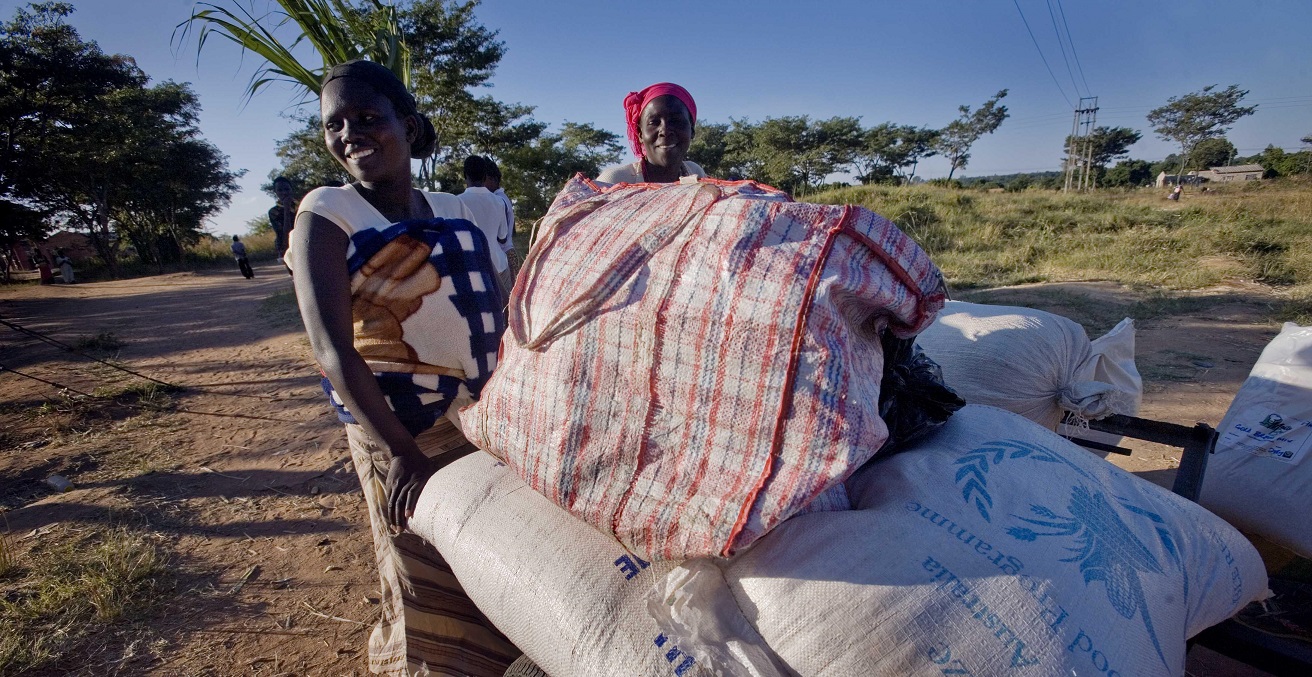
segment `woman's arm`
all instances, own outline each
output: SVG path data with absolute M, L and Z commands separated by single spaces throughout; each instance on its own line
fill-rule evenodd
M 303 212 L 297 216 L 293 241 L 289 253 L 296 274 L 293 278 L 299 307 L 315 358 L 348 410 L 376 443 L 390 454 L 392 459 L 387 480 L 388 503 L 387 510 L 389 522 L 403 528 L 425 482 L 436 467 L 419 449 L 414 439 L 388 405 L 374 374 L 354 347 L 351 291 L 346 259 L 349 240 L 345 232 L 326 218 L 309 212 Z

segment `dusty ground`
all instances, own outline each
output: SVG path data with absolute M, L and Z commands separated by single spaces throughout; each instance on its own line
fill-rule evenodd
M 123 345 L 105 356 L 142 374 L 186 388 L 171 397 L 189 412 L 124 414 L 58 431 L 31 408 L 58 397 L 55 386 L 0 371 L 0 503 L 20 556 L 40 544 L 78 538 L 88 525 L 116 521 L 156 533 L 169 545 L 179 573 L 175 595 L 161 615 L 123 630 L 93 654 L 75 653 L 49 674 L 268 675 L 364 675 L 364 642 L 378 609 L 367 518 L 339 425 L 322 402 L 319 380 L 290 300 L 290 279 L 269 263 L 249 282 L 232 270 L 177 274 L 127 281 L 41 287 L 28 285 L 0 288 L 0 318 L 68 343 L 109 332 Z M 1217 423 L 1261 350 L 1279 328 L 1267 319 L 1274 292 L 1258 285 L 1235 285 L 1167 300 L 1106 283 L 1024 286 L 970 295 L 972 300 L 1042 307 L 1083 321 L 1097 336 L 1133 309 L 1153 313 L 1138 322 L 1138 363 L 1147 383 L 1142 416 L 1167 421 Z M 0 325 L 0 363 L 14 371 L 86 392 L 135 378 L 60 350 Z M 1169 449 L 1143 444 L 1117 463 L 1159 484 L 1169 485 L 1179 457 Z M 54 472 L 70 477 L 76 489 L 56 495 L 43 481 Z M 1198 675 L 1242 674 L 1206 660 L 1189 671 Z

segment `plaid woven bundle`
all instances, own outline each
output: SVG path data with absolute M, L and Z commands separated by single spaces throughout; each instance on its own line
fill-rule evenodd
M 901 337 L 913 336 L 930 323 L 946 297 L 941 275 L 923 250 L 888 221 L 860 207 L 794 203 L 782 192 L 750 182 L 703 181 L 689 184 L 597 185 L 579 174 L 557 196 L 513 290 L 501 363 L 476 404 L 460 412 L 467 437 L 514 468 L 537 491 L 651 559 L 729 556 L 798 511 L 849 508 L 841 481 L 879 450 L 888 433 L 877 412 L 883 364 L 879 336 L 886 327 Z

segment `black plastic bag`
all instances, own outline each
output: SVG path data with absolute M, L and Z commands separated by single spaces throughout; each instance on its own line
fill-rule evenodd
M 916 345 L 913 339 L 902 339 L 885 330 L 881 338 L 884 360 L 884 370 L 880 388 L 879 412 L 889 431 L 888 439 L 880 451 L 880 456 L 894 452 L 944 424 L 956 412 L 967 403 L 944 383 L 941 368 Z

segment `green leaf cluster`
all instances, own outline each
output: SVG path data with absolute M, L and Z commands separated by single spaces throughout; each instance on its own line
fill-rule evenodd
M 969 106 L 963 105 L 959 107 L 960 116 L 951 122 L 939 132 L 934 147 L 937 152 L 949 160 L 950 170 L 947 178 L 951 180 L 956 170 L 964 168 L 970 159 L 969 151 L 976 141 L 984 135 L 993 133 L 1009 115 L 1007 107 L 999 104 L 1000 100 L 1008 95 L 1008 90 L 1003 89 L 973 112 Z
M 1111 161 L 1121 158 L 1128 154 L 1128 148 L 1142 139 L 1142 134 L 1136 130 L 1126 127 L 1108 127 L 1102 126 L 1095 129 L 1092 133 L 1082 139 L 1072 136 L 1068 136 L 1065 143 L 1066 155 L 1063 159 L 1063 166 L 1081 163 L 1087 152 L 1090 158 L 1090 163 L 1096 172 L 1101 173 Z M 1075 150 L 1072 158 L 1071 150 Z
M 197 31 L 197 58 L 210 37 L 218 36 L 236 44 L 244 51 L 253 52 L 264 60 L 264 65 L 255 72 L 247 88 L 248 99 L 269 83 L 281 81 L 303 86 L 309 96 L 317 96 L 321 90 L 320 80 L 329 67 L 357 59 L 369 59 L 387 67 L 409 86 L 411 74 L 410 52 L 403 37 L 400 16 L 396 8 L 376 0 L 357 6 L 343 0 L 276 0 L 279 8 L 256 16 L 254 1 L 244 5 L 235 0 L 229 6 L 201 1 L 190 18 L 177 26 L 174 36 L 175 45 L 186 42 L 193 30 Z M 293 53 L 301 43 L 308 43 L 319 56 L 320 62 L 315 68 L 303 63 Z M 287 24 L 293 25 L 298 34 L 290 43 L 285 43 L 276 33 Z

